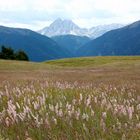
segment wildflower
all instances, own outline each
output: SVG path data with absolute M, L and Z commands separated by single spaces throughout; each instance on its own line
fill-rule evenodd
M 36 110 L 40 109 L 39 108 L 39 103 L 35 102 L 33 102 L 34 108 Z
M 137 105 L 137 110 L 140 110 L 140 104 Z
M 49 125 L 49 122 L 47 117 L 45 120 L 45 125 L 48 129 Z
M 83 128 L 87 133 L 88 129 L 84 123 L 83 124 Z
M 126 135 L 124 133 L 122 136 L 122 140 L 126 140 Z
M 80 101 L 84 100 L 83 99 L 83 97 L 81 93 L 80 94 Z
M 32 139 L 28 137 L 26 140 L 32 140 Z
M 136 114 L 136 119 L 139 120 L 139 115 Z
M 57 119 L 53 116 L 52 118 L 53 122 L 57 125 Z
M 63 112 L 61 108 L 58 113 L 58 116 L 62 117 L 63 116 Z
M 53 105 L 49 104 L 49 109 L 53 112 L 55 109 Z
M 125 128 L 128 128 L 128 124 L 126 123 L 124 124 Z
M 91 115 L 92 117 L 96 114 L 95 113 L 92 109 L 91 111 Z
M 67 110 L 71 110 L 72 105 L 67 103 L 66 106 Z
M 136 128 L 140 129 L 140 123 L 138 123 L 137 125 L 136 123 Z
M 7 117 L 6 116 L 5 122 L 8 128 L 10 125 L 10 119 Z
M 94 97 L 94 102 L 97 103 L 98 101 L 97 102 L 97 97 Z
M 69 110 L 68 113 L 69 117 L 71 117 L 73 112 Z
M 101 119 L 100 124 L 101 128 L 102 126 L 103 131 L 105 131 L 106 125 L 103 119 Z
M 133 107 L 129 107 L 128 110 L 129 119 L 131 120 L 133 115 L 133 111 L 134 111 Z
M 105 119 L 107 118 L 107 113 L 106 112 L 102 112 L 102 118 Z
M 76 99 L 73 99 L 72 102 L 74 106 L 76 103 Z
M 88 121 L 89 117 L 88 114 L 84 113 L 82 116 L 82 119 Z
M 88 107 L 89 106 L 91 101 L 91 98 L 90 95 L 86 101 L 86 106 Z
M 19 110 L 20 108 L 20 106 L 18 102 L 16 102 L 16 104 L 18 108 Z

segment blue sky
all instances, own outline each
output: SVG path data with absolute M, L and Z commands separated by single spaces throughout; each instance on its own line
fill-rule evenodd
M 93 26 L 106 24 L 115 23 L 128 23 L 133 22 L 137 20 L 140 20 L 140 0 L 0 0 L 0 25 L 3 25 L 13 27 L 29 28 L 34 30 L 38 30 L 48 25 L 57 18 L 67 19 L 71 19 L 77 24 L 81 27 L 84 27 L 89 28 Z

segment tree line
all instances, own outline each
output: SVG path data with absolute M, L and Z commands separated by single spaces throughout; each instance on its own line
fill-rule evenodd
M 1 47 L 0 55 L 0 59 L 15 60 L 29 61 L 29 59 L 27 55 L 24 51 L 20 50 L 16 52 L 11 48 L 9 47 L 1 46 L 0 49 Z

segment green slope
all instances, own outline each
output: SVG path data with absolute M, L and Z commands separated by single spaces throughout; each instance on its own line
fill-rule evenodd
M 135 63 L 136 63 L 140 64 L 140 56 L 117 56 L 119 57 L 115 56 L 113 57 L 111 56 L 107 57 L 88 57 L 78 58 L 64 59 L 49 61 L 46 62 L 46 64 L 58 66 L 67 67 L 91 67 L 95 66 L 93 67 L 99 66 L 108 65 L 112 66 L 111 65 L 119 64 L 117 65 L 121 64 L 125 64 L 126 65 L 132 63 L 130 64 Z
M 24 70 L 42 70 L 58 68 L 82 68 L 91 67 L 95 67 L 102 66 L 100 67 L 109 66 L 115 66 L 115 67 L 119 65 L 120 66 L 124 66 L 124 67 L 130 64 L 133 65 L 140 65 L 140 56 L 127 56 L 129 57 L 123 56 L 116 57 L 109 56 L 111 57 L 88 57 L 78 58 L 62 59 L 50 61 L 39 63 L 19 61 L 1 60 L 0 61 L 0 70 L 13 70 L 17 71 Z

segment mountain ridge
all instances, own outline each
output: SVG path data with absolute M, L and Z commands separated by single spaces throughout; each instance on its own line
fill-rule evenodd
M 77 25 L 71 20 L 63 20 L 59 18 L 54 21 L 54 22 L 50 24 L 50 26 L 44 28 L 38 31 L 41 34 L 45 35 L 49 37 L 63 35 L 70 35 L 85 36 L 89 37 L 93 39 L 97 38 L 98 37 L 111 30 L 123 27 L 125 25 L 120 24 L 116 24 L 102 25 L 97 26 L 90 28 L 81 28 Z
M 4 45 L 8 47 L 12 47 L 15 51 L 20 49 L 26 52 L 29 57 L 30 61 L 42 61 L 55 59 L 66 58 L 76 57 L 89 56 L 95 56 L 102 55 L 100 56 L 115 55 L 140 55 L 140 21 L 138 21 L 119 29 L 112 30 L 97 38 L 92 40 L 89 38 L 84 36 L 66 35 L 57 36 L 50 38 L 49 38 L 45 36 L 28 29 L 14 28 L 7 27 L 3 26 L 0 26 L 0 46 Z M 77 28 L 77 25 L 72 27 Z M 68 25 L 70 21 L 68 21 Z
M 20 49 L 26 52 L 29 57 L 30 60 L 33 61 L 43 61 L 53 59 L 64 58 L 70 55 L 56 43 L 56 42 L 49 38 L 45 36 L 28 29 L 14 28 L 2 26 L 0 26 L 0 46 L 4 45 L 10 47 L 15 50 L 15 51 Z M 59 49 L 61 51 L 56 51 Z
M 106 33 L 100 37 L 89 42 L 87 44 L 83 46 L 77 51 L 77 55 L 80 56 L 97 56 L 118 55 L 140 55 L 140 21 L 136 21 L 138 22 L 135 22 L 122 28 L 113 30 Z

